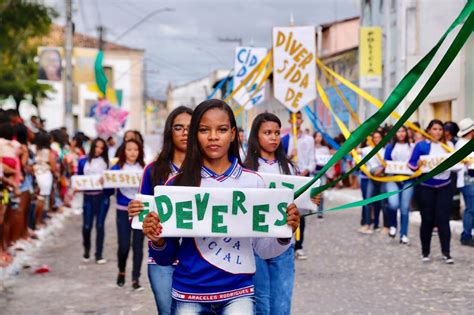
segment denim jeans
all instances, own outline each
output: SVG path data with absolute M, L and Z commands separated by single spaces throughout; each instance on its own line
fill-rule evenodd
M 398 194 L 390 196 L 388 200 L 389 223 L 390 227 L 397 227 L 397 210 L 400 209 L 400 237 L 408 235 L 409 217 L 409 212 L 412 196 L 413 198 L 414 188 L 410 188 Z M 386 192 L 390 192 L 400 190 L 410 185 L 412 183 L 411 179 L 406 181 L 398 182 L 387 182 L 385 186 L 386 186 Z
M 379 227 L 379 221 L 380 213 L 382 206 L 382 202 L 378 201 L 371 204 L 373 206 L 368 205 L 365 210 L 364 218 L 364 222 L 370 222 L 369 224 L 373 223 L 375 229 Z M 368 182 L 367 191 L 367 199 L 380 194 L 381 192 L 382 194 L 382 184 L 381 182 L 377 182 L 373 180 L 369 180 Z M 374 212 L 373 222 L 371 219 L 371 208 L 373 208 Z
M 472 232 L 474 216 L 474 184 L 470 184 L 465 186 L 460 189 L 463 195 L 465 203 L 465 208 L 463 222 L 463 231 L 461 235 L 461 240 L 468 240 L 472 239 Z
M 255 255 L 256 265 L 256 273 L 253 278 L 255 287 L 256 315 L 286 315 L 291 313 L 292 290 L 293 290 L 295 272 L 294 255 L 294 249 L 291 245 L 283 254 L 274 258 L 264 260 Z
M 175 266 L 161 266 L 157 264 L 148 264 L 148 274 L 150 285 L 151 285 L 158 311 L 160 315 L 171 315 L 172 294 L 171 296 L 172 284 L 172 279 Z
M 102 256 L 105 233 L 105 222 L 110 202 L 109 198 L 102 193 L 95 195 L 90 195 L 84 194 L 83 209 L 83 230 L 82 228 L 84 250 L 86 254 L 89 254 L 91 246 L 91 235 L 94 219 L 96 216 L 96 229 L 97 233 L 96 240 L 96 249 L 95 256 L 96 260 L 103 258 Z
M 415 196 L 420 209 L 421 216 L 420 237 L 422 248 L 422 254 L 427 257 L 430 253 L 430 249 L 432 233 L 435 224 L 438 228 L 438 234 L 440 241 L 442 253 L 445 255 L 450 255 L 450 242 L 451 234 L 449 222 L 453 196 L 450 184 L 448 185 L 437 188 L 429 187 L 421 185 L 417 185 L 415 189 Z
M 187 302 L 183 302 L 173 299 L 172 304 L 172 315 L 205 315 L 210 314 L 227 315 L 231 315 L 254 314 L 255 303 L 253 297 L 241 297 L 228 301 L 212 303 Z
M 370 205 L 366 205 L 362 207 L 361 220 L 361 225 L 369 225 L 371 224 L 370 215 Z M 360 176 L 360 186 L 362 194 L 362 199 L 367 199 L 367 191 L 369 179 L 365 177 Z
M 126 264 L 131 244 L 132 242 L 133 257 L 132 280 L 138 280 L 140 276 L 141 266 L 143 258 L 143 249 L 144 235 L 142 230 L 133 229 L 132 230 L 127 211 L 121 210 L 117 210 L 116 215 L 116 221 L 118 240 L 118 249 L 117 253 L 118 257 L 118 266 L 119 272 L 125 272 L 126 268 Z

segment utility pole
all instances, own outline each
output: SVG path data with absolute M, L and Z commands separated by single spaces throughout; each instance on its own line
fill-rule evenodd
M 64 95 L 65 103 L 64 122 L 67 129 L 70 134 L 72 134 L 75 132 L 72 109 L 73 95 L 72 67 L 73 36 L 72 8 L 72 0 L 66 0 L 66 15 L 65 38 L 65 63 L 66 61 L 65 70 L 65 84 Z
M 105 27 L 104 27 L 101 25 L 97 27 L 97 32 L 98 30 L 99 36 L 98 49 L 102 51 L 104 50 L 104 46 L 105 42 L 104 38 L 105 36 Z

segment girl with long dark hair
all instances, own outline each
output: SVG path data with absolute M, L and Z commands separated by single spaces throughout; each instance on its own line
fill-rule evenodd
M 167 181 L 169 177 L 176 175 L 180 168 L 185 157 L 188 137 L 188 133 L 191 120 L 192 111 L 189 107 L 180 106 L 172 111 L 169 115 L 166 121 L 163 136 L 163 145 L 162 150 L 155 161 L 146 166 L 139 191 L 143 195 L 154 195 L 154 186 L 162 185 Z M 171 313 L 171 289 L 172 275 L 174 271 L 174 266 L 159 266 L 149 255 L 148 264 L 148 275 L 159 313 L 166 315 Z M 131 217 L 138 215 L 145 208 L 140 200 L 132 200 L 128 206 L 128 215 Z
M 285 252 L 278 256 L 273 258 L 265 259 L 255 256 L 256 264 L 256 272 L 253 278 L 255 286 L 256 314 L 290 314 L 291 310 L 292 293 L 294 281 L 294 246 L 290 246 Z M 293 163 L 287 158 L 284 147 L 281 142 L 281 122 L 276 115 L 269 113 L 262 113 L 255 117 L 251 129 L 249 138 L 247 156 L 244 164 L 248 169 L 264 173 L 268 173 L 290 175 L 296 175 L 297 171 Z
M 128 213 L 128 204 L 135 196 L 137 188 L 118 188 L 116 191 L 117 206 L 116 219 L 118 247 L 117 253 L 118 259 L 118 267 L 119 271 L 117 279 L 117 285 L 122 288 L 125 283 L 125 273 L 126 265 L 131 243 L 133 250 L 132 286 L 135 291 L 139 291 L 143 290 L 139 282 L 142 259 L 143 259 L 143 244 L 144 236 L 141 230 L 132 229 L 130 225 Z M 144 160 L 143 144 L 135 139 L 131 139 L 125 142 L 124 147 L 118 158 L 117 164 L 112 167 L 111 170 L 136 171 L 142 172 L 145 165 Z
M 447 264 L 453 264 L 454 261 L 450 255 L 450 241 L 451 235 L 449 219 L 453 195 L 450 185 L 451 170 L 447 170 L 420 184 L 415 187 L 415 198 L 419 207 L 421 215 L 420 237 L 422 248 L 422 261 L 426 262 L 430 260 L 431 239 L 434 226 L 437 226 L 443 258 Z M 429 155 L 433 156 L 447 154 L 446 150 L 442 147 L 441 142 L 454 148 L 453 143 L 445 141 L 444 134 L 443 123 L 438 119 L 430 121 L 426 131 L 435 141 L 424 140 L 417 143 L 414 148 L 408 164 L 411 169 L 415 171 L 422 166 L 422 162 L 419 158 L 423 155 Z
M 173 297 L 172 314 L 200 314 L 213 312 L 217 314 L 254 314 L 254 309 L 252 276 L 255 272 L 254 259 L 254 252 L 264 259 L 275 257 L 286 251 L 290 245 L 291 239 L 251 238 L 233 238 L 231 243 L 228 238 L 209 237 L 205 238 L 165 238 L 160 238 L 161 227 L 157 213 L 150 213 L 144 220 L 143 231 L 150 240 L 149 246 L 150 254 L 159 264 L 171 265 L 175 260 L 179 261 L 173 275 L 172 293 Z M 239 155 L 239 143 L 235 118 L 231 109 L 225 102 L 218 100 L 207 100 L 197 106 L 192 117 L 185 160 L 179 174 L 167 181 L 167 185 L 206 187 L 261 188 L 265 187 L 262 178 L 255 173 L 245 169 L 241 166 Z M 216 259 L 216 252 L 211 250 L 215 241 L 224 251 L 232 256 L 238 254 L 242 258 L 238 267 L 224 259 Z M 294 232 L 300 222 L 297 207 L 293 204 L 287 207 L 288 221 Z M 222 292 L 230 293 L 223 296 Z
M 96 246 L 95 259 L 97 264 L 104 264 L 107 262 L 103 257 L 103 247 L 105 235 L 105 222 L 110 203 L 109 197 L 104 192 L 104 190 L 98 190 L 94 191 L 85 191 L 83 205 L 83 244 L 84 248 L 83 261 L 88 262 L 90 258 L 91 240 L 91 234 L 95 216 L 97 221 L 96 226 L 97 233 L 96 238 Z M 106 142 L 101 138 L 97 138 L 92 141 L 90 150 L 88 155 L 80 160 L 78 164 L 78 175 L 101 175 L 109 166 L 108 150 Z
M 389 226 L 389 236 L 394 238 L 396 236 L 397 228 L 397 210 L 400 209 L 400 244 L 407 245 L 409 242 L 408 236 L 409 218 L 409 212 L 411 200 L 414 192 L 414 188 L 409 188 L 396 195 L 390 196 L 387 201 L 388 202 Z M 398 161 L 408 163 L 411 156 L 414 145 L 410 144 L 408 130 L 405 126 L 402 126 L 396 133 L 391 142 L 386 147 L 384 159 L 387 161 Z M 405 180 L 407 181 L 393 182 L 388 182 L 384 185 L 387 192 L 401 190 L 412 184 L 413 180 Z

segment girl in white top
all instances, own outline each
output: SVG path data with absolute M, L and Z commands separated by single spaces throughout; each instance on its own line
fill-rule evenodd
M 56 160 L 51 148 L 51 138 L 47 132 L 39 132 L 35 138 L 36 151 L 35 158 L 35 164 L 33 167 L 34 173 L 39 190 L 35 211 L 35 222 L 36 227 L 43 225 L 43 215 L 44 211 L 48 211 L 50 207 L 50 195 L 52 191 L 53 179 L 53 175 L 57 173 L 56 166 Z
M 414 188 L 409 188 L 398 194 L 389 197 L 388 201 L 389 226 L 390 224 L 389 236 L 393 238 L 396 236 L 397 228 L 397 212 L 400 208 L 400 244 L 407 245 L 408 243 L 409 212 L 410 206 L 414 191 Z M 396 133 L 390 144 L 387 145 L 384 158 L 387 161 L 396 161 L 403 162 L 407 164 L 411 156 L 414 145 L 410 143 L 407 127 L 402 126 Z M 387 193 L 403 189 L 412 184 L 413 180 L 405 180 L 407 181 L 391 182 L 387 182 L 385 185 Z
M 158 264 L 168 265 L 178 259 L 178 263 L 174 272 L 172 289 L 173 297 L 172 314 L 254 314 L 254 301 L 252 297 L 254 289 L 252 277 L 255 272 L 254 253 L 266 259 L 277 256 L 286 251 L 290 245 L 291 239 L 250 238 L 219 238 L 215 237 L 197 238 L 160 238 L 161 226 L 157 213 L 151 213 L 144 219 L 143 230 L 146 236 L 151 239 L 150 253 Z M 235 118 L 231 109 L 227 104 L 219 100 L 207 100 L 198 105 L 193 113 L 190 126 L 186 156 L 181 169 L 181 173 L 168 181 L 165 185 L 214 187 L 263 188 L 265 184 L 259 175 L 242 167 L 239 156 L 239 143 Z M 295 232 L 299 222 L 299 215 L 296 207 L 293 203 L 287 207 L 287 222 Z M 232 255 L 239 253 L 239 262 L 229 262 L 214 250 L 216 243 Z
M 278 256 L 273 258 L 265 259 L 255 256 L 256 264 L 256 273 L 253 278 L 255 286 L 256 313 L 264 315 L 275 314 L 291 314 L 291 309 L 292 293 L 294 282 L 294 246 L 290 246 L 285 252 Z M 251 170 L 266 173 L 293 175 L 297 173 L 294 164 L 287 158 L 280 136 L 281 122 L 276 115 L 269 113 L 261 113 L 254 119 L 250 133 L 247 156 L 244 165 Z

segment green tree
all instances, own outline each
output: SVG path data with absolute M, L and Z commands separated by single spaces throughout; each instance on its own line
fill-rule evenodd
M 52 19 L 58 15 L 53 9 L 36 2 L 21 0 L 0 0 L 0 99 L 12 96 L 15 100 L 18 109 L 21 100 L 22 100 L 28 95 L 32 96 L 33 104 L 37 105 L 37 101 L 41 98 L 46 96 L 45 92 L 52 88 L 49 85 L 37 83 L 39 65 L 34 61 L 37 54 L 37 49 L 41 42 L 41 37 L 49 34 L 52 23 Z

